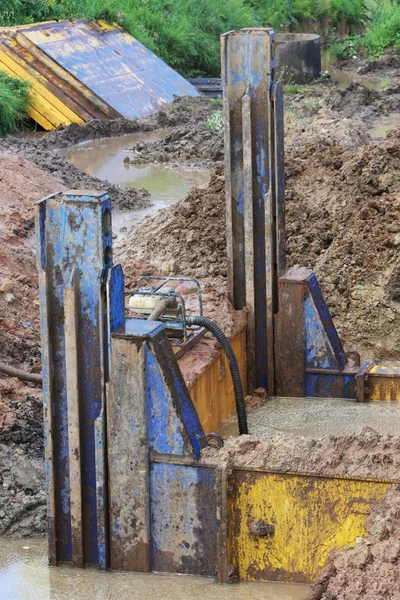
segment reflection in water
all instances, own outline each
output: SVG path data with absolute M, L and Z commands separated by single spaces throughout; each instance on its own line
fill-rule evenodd
M 216 583 L 214 579 L 202 577 L 153 574 L 148 575 L 125 573 L 103 573 L 94 568 L 80 570 L 67 567 L 48 568 L 47 563 L 47 543 L 45 539 L 11 540 L 0 537 L 0 600 L 199 600 L 205 598 L 209 600 L 306 600 L 310 594 L 310 586 L 273 583 L 242 583 L 235 585 L 221 585 Z
M 171 130 L 165 129 L 147 133 L 142 132 L 118 137 L 90 141 L 69 148 L 65 156 L 67 160 L 73 163 L 76 167 L 90 175 L 109 182 L 137 188 L 144 188 L 150 192 L 152 205 L 141 210 L 123 211 L 113 210 L 113 233 L 118 235 L 121 229 L 128 230 L 139 223 L 145 216 L 154 214 L 160 209 L 171 205 L 185 196 L 192 187 L 199 187 L 209 184 L 209 172 L 179 167 L 173 169 L 159 165 L 133 165 L 124 163 L 124 158 L 133 154 L 128 150 L 139 141 L 151 142 L 164 137 Z
M 339 69 L 335 69 L 334 67 L 336 59 L 325 53 L 322 57 L 322 72 L 328 72 L 332 79 L 339 83 L 339 88 L 344 88 L 354 82 L 359 83 L 369 89 L 379 90 L 387 86 L 387 81 L 384 79 L 366 75 L 362 76 L 355 71 Z

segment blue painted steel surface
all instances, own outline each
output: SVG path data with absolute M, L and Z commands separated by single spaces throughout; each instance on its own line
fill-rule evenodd
M 172 464 L 164 464 L 152 463 L 150 477 L 151 519 L 151 562 L 152 570 L 166 572 L 193 573 L 212 576 L 216 575 L 217 555 L 217 512 L 215 469 Z
M 273 72 L 273 45 L 274 33 L 272 29 L 245 29 L 238 32 L 232 31 L 221 36 L 222 78 L 224 97 L 226 193 L 227 209 L 227 243 L 229 292 L 235 309 L 242 309 L 248 302 L 248 289 L 246 299 L 246 253 L 244 234 L 244 188 L 243 146 L 242 99 L 246 96 L 251 99 L 252 173 L 253 224 L 254 230 L 253 240 L 254 263 L 247 267 L 251 269 L 254 283 L 251 293 L 254 297 L 254 339 L 255 381 L 249 382 L 250 388 L 261 386 L 268 390 L 268 364 L 267 343 L 273 345 L 272 328 L 267 341 L 267 278 L 271 276 L 266 265 L 265 248 L 265 229 L 267 193 L 272 186 L 270 121 Z
M 184 429 L 180 431 L 186 442 L 190 442 L 190 452 L 193 452 L 196 457 L 200 457 L 200 438 L 205 434 L 194 406 L 189 392 L 177 362 L 167 335 L 163 332 L 157 339 L 153 339 L 151 345 L 151 349 L 163 374 L 163 378 L 165 383 L 165 389 L 171 400 L 167 399 L 168 402 L 172 401 L 175 410 L 184 425 Z
M 321 373 L 306 373 L 305 382 L 305 396 L 312 398 L 326 398 L 339 397 L 353 399 L 356 397 L 355 388 L 355 373 L 343 374 L 339 372 L 337 374 Z
M 323 296 L 313 272 L 307 269 L 290 269 L 279 279 L 279 299 L 280 305 L 276 323 L 276 365 L 278 380 L 278 395 L 294 397 L 333 397 L 356 398 L 355 380 L 359 366 L 347 364 L 344 358 L 343 349 Z
M 173 454 L 180 455 L 184 454 L 185 446 L 184 440 L 182 434 L 184 426 L 175 409 L 167 390 L 158 364 L 151 350 L 147 349 L 146 356 L 146 378 L 145 385 L 147 390 L 148 424 L 148 438 L 151 449 L 162 454 Z
M 46 427 L 46 459 L 48 475 L 49 509 L 51 516 L 50 546 L 54 546 L 53 562 L 71 560 L 72 552 L 70 502 L 69 456 L 64 317 L 64 289 L 75 272 L 78 301 L 77 351 L 79 375 L 78 379 L 81 435 L 80 440 L 82 480 L 82 499 L 83 543 L 84 563 L 99 563 L 98 530 L 99 507 L 96 486 L 99 490 L 99 479 L 96 470 L 96 460 L 104 465 L 104 448 L 95 440 L 95 421 L 102 413 L 104 405 L 104 360 L 107 349 L 103 339 L 104 315 L 103 297 L 104 275 L 112 260 L 111 252 L 112 236 L 111 228 L 104 232 L 104 214 L 111 209 L 109 195 L 97 192 L 77 193 L 72 191 L 45 199 L 38 206 L 38 243 L 37 248 L 40 290 L 43 351 L 44 398 L 45 414 L 51 409 L 52 426 L 51 431 Z
M 326 330 L 326 323 L 322 323 L 312 297 L 308 294 L 304 300 L 304 317 L 305 351 L 306 357 L 305 364 L 306 368 L 333 369 L 337 369 L 339 366 L 328 338 Z
M 317 309 L 325 331 L 336 358 L 341 369 L 343 369 L 345 365 L 343 359 L 343 348 L 324 298 L 314 273 L 311 270 L 307 282 L 309 291 L 312 296 L 315 305 Z
M 199 92 L 185 79 L 134 38 L 118 27 L 84 21 L 63 21 L 58 23 L 46 23 L 25 30 L 24 34 L 39 48 L 92 91 L 122 116 L 131 119 L 141 118 L 159 109 L 163 104 L 173 101 L 174 96 L 200 96 Z

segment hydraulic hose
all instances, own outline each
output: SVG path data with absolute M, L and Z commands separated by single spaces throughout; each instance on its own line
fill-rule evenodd
M 243 388 L 238 363 L 230 342 L 220 328 L 212 321 L 206 317 L 198 316 L 187 316 L 187 323 L 190 325 L 195 325 L 206 328 L 209 331 L 215 336 L 222 348 L 228 360 L 233 382 L 234 388 L 238 421 L 240 435 L 248 434 L 247 416 L 245 406 Z
M 155 306 L 152 312 L 148 318 L 148 320 L 155 321 L 159 318 L 170 305 L 171 303 L 171 298 L 167 297 L 161 297 L 160 299 Z

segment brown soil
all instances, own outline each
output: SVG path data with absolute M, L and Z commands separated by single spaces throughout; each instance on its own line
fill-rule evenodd
M 366 60 L 361 58 L 353 59 L 352 58 L 339 61 L 337 67 L 344 70 L 357 71 L 357 74 L 362 76 L 365 75 L 372 76 L 383 79 L 388 78 L 396 78 L 400 77 L 400 55 L 397 53 L 387 52 L 381 57 L 371 60 Z
M 387 140 L 366 144 L 353 150 L 329 143 L 308 143 L 302 150 L 288 148 L 286 159 L 287 239 L 288 266 L 300 265 L 314 269 L 343 342 L 347 349 L 356 347 L 364 357 L 386 360 L 399 358 L 400 320 L 399 305 L 400 265 L 398 256 L 400 204 L 400 134 L 399 130 L 388 135 Z M 221 294 L 226 293 L 225 200 L 223 168 L 219 164 L 207 190 L 193 190 L 186 199 L 146 220 L 122 242 L 117 244 L 116 252 L 125 267 L 128 278 L 140 268 L 140 262 L 151 263 L 154 268 L 197 277 L 209 285 L 218 286 Z
M 370 96 L 356 87 L 339 97 L 335 85 L 310 86 L 314 90 L 305 96 L 286 99 L 286 164 L 288 264 L 313 267 L 346 348 L 357 348 L 366 357 L 394 359 L 399 357 L 400 321 L 400 261 L 397 250 L 400 243 L 400 130 L 377 142 L 369 141 L 367 130 L 374 116 L 385 112 L 384 93 Z M 39 309 L 34 249 L 33 202 L 56 190 L 79 186 L 110 189 L 114 204 L 139 206 L 149 200 L 144 194 L 112 186 L 83 174 L 63 159 L 62 149 L 85 139 L 176 126 L 177 135 L 163 145 L 136 148 L 147 159 L 190 162 L 198 164 L 220 158 L 222 134 L 210 134 L 206 127 L 207 118 L 217 107 L 207 99 L 177 100 L 161 112 L 138 123 L 122 121 L 90 123 L 81 128 L 75 126 L 48 134 L 42 139 L 4 138 L 1 143 L 0 168 L 0 360 L 33 372 L 40 372 Z M 233 311 L 227 297 L 225 230 L 225 192 L 223 167 L 218 162 L 209 186 L 201 190 L 192 190 L 184 200 L 146 220 L 124 240 L 116 242 L 113 261 L 123 263 L 127 288 L 136 287 L 138 275 L 148 273 L 176 274 L 199 277 L 204 286 L 206 315 L 216 321 L 229 337 L 243 324 L 244 314 Z M 17 456 L 34 461 L 42 454 L 41 405 L 40 389 L 3 378 L 0 382 L 0 442 L 7 447 L 3 454 L 18 465 Z M 378 449 L 371 432 L 371 443 L 360 447 L 352 460 L 358 441 L 346 439 L 323 442 L 321 452 L 309 447 L 308 454 L 329 462 L 329 455 L 324 455 L 324 444 L 343 447 L 345 459 L 331 468 L 355 473 L 377 473 L 376 461 L 382 461 L 386 476 L 397 468 L 395 440 L 388 442 L 393 462 L 386 465 L 386 453 Z M 199 375 L 199 367 L 215 355 L 215 341 L 206 338 L 192 354 L 180 360 L 188 385 Z M 286 443 L 281 437 L 273 449 L 275 465 L 280 459 L 292 469 L 310 464 L 288 447 L 281 457 L 278 445 Z M 0 520 L 3 503 L 7 503 L 7 514 L 24 515 L 10 508 L 19 505 L 18 483 L 13 480 L 0 494 Z M 262 455 L 262 447 L 250 438 L 249 445 L 242 450 L 251 456 Z M 343 117 L 349 103 L 360 106 L 351 118 Z M 0 525 L 0 531 L 16 532 L 18 516 L 12 525 Z M 32 511 L 31 533 L 38 532 L 37 512 Z M 185 290 L 189 308 L 194 306 L 194 295 Z M 30 530 L 23 517 L 23 532 Z M 39 493 L 39 505 L 43 507 L 45 500 Z M 6 477 L 15 478 L 11 467 Z M 206 156 L 202 150 L 203 139 L 206 143 Z
M 202 451 L 202 461 L 208 464 L 257 468 L 282 472 L 292 471 L 316 474 L 328 476 L 337 475 L 378 478 L 399 479 L 400 471 L 400 437 L 383 436 L 370 428 L 365 428 L 360 435 L 338 436 L 331 436 L 318 439 L 303 437 L 294 437 L 283 434 L 278 434 L 272 437 L 263 439 L 245 435 L 238 438 L 228 438 L 221 449 L 208 447 Z
M 355 547 L 344 549 L 329 556 L 326 568 L 313 589 L 312 600 L 383 600 L 398 600 L 400 596 L 400 579 L 399 572 L 400 550 L 400 486 L 394 485 L 386 494 L 382 501 L 373 507 L 367 521 L 368 536 L 359 540 Z

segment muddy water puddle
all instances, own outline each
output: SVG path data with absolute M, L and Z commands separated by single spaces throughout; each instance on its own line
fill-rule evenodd
M 113 138 L 107 138 L 85 142 L 69 148 L 65 155 L 66 160 L 72 163 L 78 168 L 88 174 L 111 183 L 138 188 L 144 188 L 150 192 L 152 205 L 143 209 L 131 211 L 123 211 L 113 210 L 113 230 L 117 235 L 123 228 L 123 233 L 139 223 L 145 216 L 155 214 L 159 209 L 170 206 L 185 196 L 192 187 L 200 187 L 209 184 L 209 172 L 187 168 L 180 166 L 173 168 L 167 166 L 150 164 L 146 165 L 129 164 L 123 160 L 127 157 L 132 158 L 133 154 L 130 149 L 138 142 L 152 142 L 163 138 L 173 129 L 165 129 L 147 133 L 140 132 Z
M 366 75 L 360 75 L 355 71 L 340 69 L 335 69 L 335 59 L 327 54 L 322 56 L 321 68 L 322 66 L 322 72 L 328 72 L 328 73 L 332 79 L 338 82 L 340 88 L 344 89 L 353 82 L 356 82 L 372 90 L 379 90 L 388 86 L 389 80 L 384 78 L 379 78 Z
M 127 573 L 102 573 L 94 568 L 79 570 L 66 567 L 49 568 L 47 564 L 47 542 L 43 539 L 10 540 L 5 538 L 0 539 L 0 600 L 199 600 L 205 598 L 209 600 L 305 600 L 310 597 L 310 586 L 275 583 L 260 583 L 244 582 L 232 585 L 221 585 L 216 583 L 214 579 L 192 576 L 165 575 L 157 574 L 146 575 Z
M 368 132 L 372 138 L 385 138 L 388 132 L 396 128 L 400 125 L 400 113 L 392 113 L 392 114 L 385 116 L 378 117 L 374 122 L 373 128 Z

